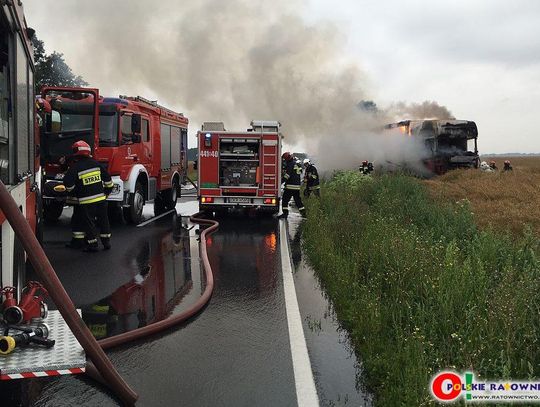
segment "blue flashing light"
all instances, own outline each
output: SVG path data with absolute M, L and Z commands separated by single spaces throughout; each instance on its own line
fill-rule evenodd
M 120 98 L 109 97 L 105 97 L 103 100 L 104 103 L 108 103 L 121 104 L 125 106 L 129 105 L 128 104 L 128 101 L 124 99 Z

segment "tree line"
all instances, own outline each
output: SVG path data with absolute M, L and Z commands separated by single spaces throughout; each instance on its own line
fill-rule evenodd
M 82 87 L 89 85 L 80 75 L 76 75 L 65 61 L 63 54 L 55 51 L 49 54 L 45 53 L 45 46 L 43 41 L 34 36 L 32 40 L 34 49 L 35 79 L 35 83 L 36 93 L 39 93 L 43 86 L 51 86 Z

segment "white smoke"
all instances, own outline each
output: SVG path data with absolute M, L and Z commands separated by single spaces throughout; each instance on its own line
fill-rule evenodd
M 354 168 L 364 159 L 377 162 L 417 160 L 422 153 L 418 146 L 405 137 L 382 137 L 378 132 L 384 124 L 393 120 L 395 108 L 377 113 L 357 108 L 358 101 L 371 99 L 364 74 L 357 60 L 353 60 L 344 47 L 345 39 L 337 25 L 330 22 L 309 24 L 302 17 L 307 7 L 306 0 L 275 0 L 271 3 L 252 0 L 200 0 L 193 2 L 166 0 L 151 3 L 141 0 L 96 0 L 89 2 L 58 0 L 50 5 L 57 8 L 56 17 L 68 32 L 73 16 L 85 16 L 76 20 L 77 37 L 84 37 L 80 52 L 86 63 L 81 73 L 86 80 L 99 87 L 130 95 L 140 94 L 186 113 L 191 122 L 191 129 L 198 128 L 203 121 L 224 121 L 227 129 L 245 129 L 252 119 L 280 120 L 288 145 L 302 143 L 309 154 L 317 157 L 321 169 Z

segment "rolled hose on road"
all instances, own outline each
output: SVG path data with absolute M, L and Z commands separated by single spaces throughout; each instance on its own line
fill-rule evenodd
M 190 307 L 182 313 L 134 330 L 117 335 L 104 339 L 98 341 L 98 343 L 103 349 L 107 349 L 160 332 L 167 329 L 184 322 L 196 314 L 207 304 L 211 297 L 214 286 L 214 278 L 208 258 L 206 244 L 206 235 L 215 232 L 219 225 L 217 221 L 201 218 L 202 211 L 190 217 L 190 221 L 197 223 L 211 226 L 203 230 L 200 237 L 202 243 L 200 247 L 200 253 L 205 272 L 206 280 L 206 286 L 204 291 L 200 298 Z
M 127 405 L 133 405 L 138 396 L 121 377 L 77 312 L 72 301 L 58 278 L 43 249 L 39 243 L 29 224 L 3 182 L 0 181 L 0 209 L 23 246 L 33 267 L 65 321 L 91 360 L 95 365 L 96 369 L 116 395 Z

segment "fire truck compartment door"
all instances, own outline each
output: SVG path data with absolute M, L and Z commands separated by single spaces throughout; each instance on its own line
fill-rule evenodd
M 171 127 L 170 141 L 171 157 L 171 165 L 179 165 L 181 162 L 181 129 L 178 127 Z
M 166 124 L 162 123 L 160 127 L 161 151 L 161 169 L 164 170 L 171 168 L 171 126 Z

